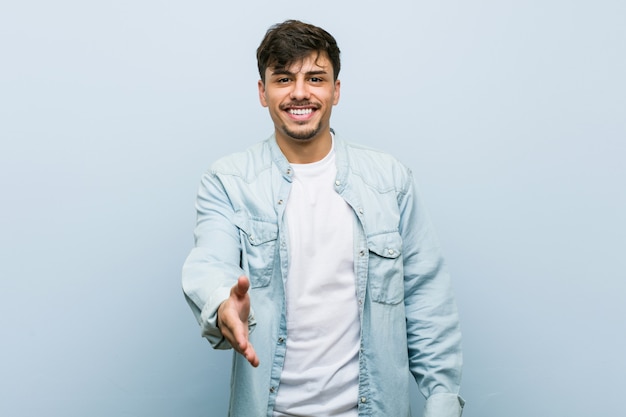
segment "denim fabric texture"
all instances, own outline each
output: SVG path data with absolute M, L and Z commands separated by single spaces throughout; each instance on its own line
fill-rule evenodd
M 459 395 L 462 361 L 459 319 L 448 272 L 426 211 L 418 194 L 410 170 L 388 154 L 347 142 L 335 135 L 337 173 L 335 189 L 353 209 L 355 226 L 354 247 L 356 286 L 361 328 L 359 364 L 359 397 L 355 398 L 359 416 L 409 417 L 409 371 L 413 376 L 426 400 L 425 417 L 457 417 L 461 415 L 464 402 Z M 203 176 L 198 194 L 195 245 L 183 266 L 183 289 L 187 300 L 200 325 L 202 335 L 217 349 L 231 348 L 216 325 L 217 309 L 241 274 L 250 278 L 251 313 L 249 319 L 250 339 L 261 361 L 258 368 L 253 368 L 240 354 L 234 354 L 231 381 L 230 417 L 271 416 L 280 378 L 288 335 L 286 329 L 284 283 L 289 263 L 289 245 L 284 214 L 294 173 L 272 136 L 246 150 L 220 159 Z

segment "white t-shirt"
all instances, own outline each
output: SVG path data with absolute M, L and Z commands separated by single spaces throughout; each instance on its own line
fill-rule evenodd
M 286 355 L 273 416 L 329 416 L 356 417 L 358 392 L 358 359 L 360 331 L 353 259 L 353 210 L 334 190 L 336 172 L 334 148 L 323 160 L 309 164 L 291 164 L 294 173 L 292 186 L 285 213 L 289 232 L 290 255 L 288 275 L 285 282 L 286 298 L 287 338 Z

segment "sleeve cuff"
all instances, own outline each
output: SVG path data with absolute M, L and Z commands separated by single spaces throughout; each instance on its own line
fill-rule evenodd
M 424 417 L 461 417 L 465 402 L 461 397 L 456 394 L 446 393 L 438 393 L 430 396 L 427 400 L 425 406 Z
M 230 292 L 230 288 L 219 288 L 214 291 L 209 300 L 203 307 L 200 317 L 201 330 L 202 336 L 206 338 L 215 349 L 227 349 L 231 348 L 230 344 L 223 336 L 217 325 L 217 311 L 221 303 L 228 298 Z

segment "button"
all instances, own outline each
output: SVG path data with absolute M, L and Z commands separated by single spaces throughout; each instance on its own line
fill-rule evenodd
M 365 213 L 364 212 L 363 208 L 358 208 L 358 212 L 361 214 Z
M 336 179 L 335 184 L 336 186 L 340 186 L 341 185 L 341 181 L 337 180 Z
M 362 305 L 363 304 L 363 300 L 361 299 L 359 299 L 358 302 L 359 305 Z
M 250 236 L 249 239 L 252 243 L 254 240 L 254 236 Z
M 274 393 L 276 391 L 275 387 L 270 387 L 269 391 L 271 392 L 269 393 Z
M 365 403 L 366 401 L 366 397 L 361 397 L 360 400 L 361 403 Z
M 388 249 L 388 253 L 389 255 L 393 255 L 394 254 L 394 250 L 392 249 Z
M 278 199 L 278 204 L 281 205 L 283 204 L 283 200 L 281 198 L 279 201 Z
M 278 339 L 278 343 L 282 344 L 283 342 L 284 344 L 284 338 L 280 337 Z
M 365 250 L 360 250 L 359 255 L 360 256 L 362 257 L 365 256 Z
M 287 175 L 291 175 L 291 168 L 288 168 L 286 171 L 286 173 Z

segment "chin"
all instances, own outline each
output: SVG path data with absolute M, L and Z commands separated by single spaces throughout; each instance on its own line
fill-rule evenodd
M 285 135 L 295 140 L 304 141 L 308 141 L 314 139 L 321 131 L 320 125 L 316 128 L 311 130 L 299 131 L 294 131 L 287 128 L 284 125 L 282 130 Z

